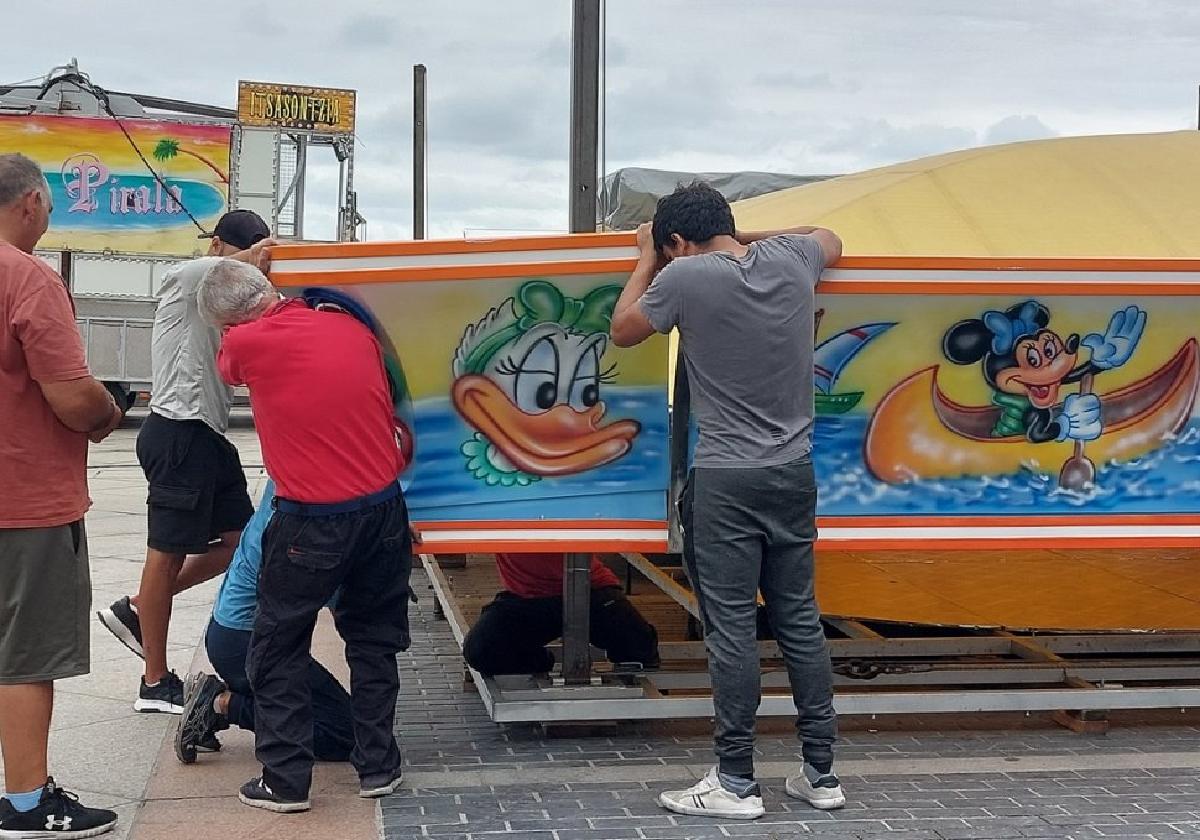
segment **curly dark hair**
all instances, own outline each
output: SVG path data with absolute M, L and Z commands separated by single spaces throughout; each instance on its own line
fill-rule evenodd
M 703 243 L 719 235 L 735 235 L 735 226 L 733 213 L 725 197 L 716 189 L 704 182 L 694 182 L 688 185 L 680 184 L 672 194 L 663 197 L 658 201 L 652 225 L 652 232 L 655 248 L 661 253 L 665 245 L 669 244 L 673 235 L 677 234 L 686 242 Z

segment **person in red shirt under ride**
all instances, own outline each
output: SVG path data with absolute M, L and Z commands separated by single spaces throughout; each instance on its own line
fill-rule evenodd
M 401 780 L 401 755 L 392 730 L 399 683 L 395 655 L 409 646 L 408 612 L 412 546 L 407 509 L 398 480 L 404 466 L 395 431 L 393 405 L 380 345 L 369 327 L 350 314 L 313 309 L 305 300 L 283 300 L 258 268 L 228 258 L 210 268 L 201 282 L 196 301 L 206 320 L 226 330 L 218 357 L 218 370 L 225 383 L 247 385 L 267 471 L 276 483 L 275 514 L 263 537 L 257 608 L 246 666 L 255 700 L 256 752 L 263 774 L 242 786 L 239 799 L 247 805 L 282 813 L 308 810 L 313 761 L 312 701 L 306 676 L 315 617 L 341 587 L 333 613 L 350 669 L 355 747 L 350 760 L 360 776 L 360 796 L 377 797 L 393 792 Z
M 555 659 L 545 646 L 561 636 L 563 616 L 563 554 L 520 553 L 496 555 L 498 569 L 504 589 L 486 606 L 464 640 L 464 657 L 469 665 L 484 676 L 508 674 L 541 674 L 549 672 Z M 656 631 L 625 596 L 617 576 L 594 556 L 591 563 L 590 641 L 593 645 L 605 651 L 608 659 L 616 665 L 637 664 L 646 669 L 659 666 Z

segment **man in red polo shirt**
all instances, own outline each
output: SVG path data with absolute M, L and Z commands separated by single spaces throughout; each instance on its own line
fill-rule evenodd
M 258 607 L 246 665 L 255 700 L 256 755 L 263 766 L 262 776 L 244 784 L 239 795 L 245 804 L 277 812 L 307 811 L 314 756 L 311 696 L 306 676 L 315 617 L 341 587 L 333 613 L 351 671 L 351 692 L 356 746 L 350 758 L 360 777 L 360 796 L 377 797 L 394 791 L 401 779 L 401 755 L 392 730 L 399 679 L 394 655 L 408 647 L 409 579 L 412 561 L 408 515 L 397 479 L 403 467 L 394 424 L 393 405 L 379 343 L 369 328 L 349 313 L 313 310 L 304 300 L 283 301 L 259 269 L 226 258 L 209 269 L 196 295 L 200 311 L 210 322 L 227 329 L 218 357 L 218 371 L 227 384 L 248 386 L 267 471 L 277 484 L 276 512 L 264 536 L 258 584 Z
M 470 666 L 485 676 L 501 674 L 537 674 L 549 672 L 555 660 L 545 646 L 561 636 L 563 616 L 563 554 L 497 554 L 497 565 L 504 590 L 485 608 L 463 642 L 464 657 Z M 615 664 L 638 664 L 644 667 L 658 667 L 657 632 L 625 596 L 617 576 L 594 555 L 591 562 L 590 640 Z

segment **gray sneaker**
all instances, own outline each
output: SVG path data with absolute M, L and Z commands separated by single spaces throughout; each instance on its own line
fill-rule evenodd
M 181 762 L 186 764 L 195 763 L 198 751 L 215 751 L 206 749 L 216 742 L 216 749 L 221 748 L 215 738 L 215 731 L 223 727 L 224 718 L 213 709 L 213 701 L 226 690 L 224 683 L 215 676 L 201 672 L 193 676 L 189 675 L 185 683 L 185 700 L 174 743 L 176 755 Z
M 785 789 L 788 795 L 806 802 L 812 807 L 821 810 L 836 810 L 845 806 L 846 799 L 838 778 L 834 773 L 820 774 L 809 765 L 804 765 L 802 773 L 787 779 Z

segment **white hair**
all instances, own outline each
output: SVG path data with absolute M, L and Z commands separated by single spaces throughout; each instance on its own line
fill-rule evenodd
M 263 273 L 255 266 L 229 258 L 223 258 L 207 271 L 198 286 L 196 295 L 199 312 L 204 319 L 217 326 L 231 326 L 254 320 L 260 316 L 265 309 L 264 303 L 274 299 L 275 289 Z
M 40 190 L 48 202 L 50 195 L 49 186 L 39 166 L 31 159 L 20 153 L 0 154 L 0 208 L 8 207 L 32 191 Z

